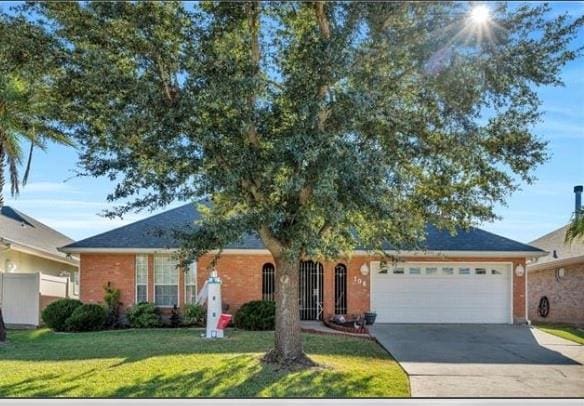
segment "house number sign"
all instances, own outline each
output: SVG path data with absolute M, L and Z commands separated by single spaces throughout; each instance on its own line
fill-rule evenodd
M 356 276 L 354 276 L 353 279 L 353 283 L 355 283 L 364 287 L 368 286 L 367 285 L 367 281 L 361 278 L 359 278 Z

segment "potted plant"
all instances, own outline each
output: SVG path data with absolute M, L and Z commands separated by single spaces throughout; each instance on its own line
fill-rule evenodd
M 374 311 L 370 311 L 372 312 L 365 312 L 364 317 L 365 317 L 366 325 L 373 325 L 376 319 L 377 315 L 378 314 Z

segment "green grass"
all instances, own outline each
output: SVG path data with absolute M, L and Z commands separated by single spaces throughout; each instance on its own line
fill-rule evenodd
M 228 338 L 221 340 L 208 340 L 200 338 L 202 330 L 186 329 L 126 330 L 91 333 L 53 333 L 49 329 L 28 331 L 9 331 L 9 344 L 0 347 L 0 397 L 52 397 L 57 396 L 80 397 L 339 397 L 409 397 L 408 378 L 396 361 L 374 342 L 355 338 L 304 334 L 305 350 L 320 366 L 293 372 L 279 371 L 261 362 L 261 356 L 273 344 L 273 332 L 227 331 Z
M 567 326 L 555 325 L 539 324 L 535 326 L 543 331 L 556 336 L 584 345 L 584 330 L 573 327 Z

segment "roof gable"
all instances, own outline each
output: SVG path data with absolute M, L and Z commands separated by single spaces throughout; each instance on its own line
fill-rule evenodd
M 72 239 L 29 216 L 9 206 L 2 206 L 0 209 L 0 239 L 29 248 L 65 258 L 67 256 L 57 249 L 61 246 L 72 243 Z

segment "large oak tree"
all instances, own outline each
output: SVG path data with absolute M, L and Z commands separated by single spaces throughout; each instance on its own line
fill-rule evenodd
M 276 346 L 267 359 L 290 364 L 305 362 L 299 329 L 298 272 L 300 259 L 339 256 L 361 243 L 378 250 L 386 240 L 399 248 L 414 245 L 423 249 L 424 225 L 430 223 L 451 230 L 495 218 L 493 209 L 523 182 L 532 180 L 532 169 L 546 159 L 545 142 L 532 133 L 532 125 L 540 119 L 538 86 L 560 84 L 560 68 L 579 54 L 569 46 L 583 20 L 549 16 L 547 5 L 491 6 L 491 20 L 470 19 L 468 4 L 456 2 L 353 3 L 349 2 L 223 3 L 86 2 L 82 3 L 42 3 L 31 6 L 67 52 L 67 77 L 61 84 L 63 120 L 82 145 L 81 168 L 86 175 L 108 176 L 118 184 L 108 198 L 125 201 L 114 214 L 121 215 L 132 210 L 160 208 L 176 200 L 194 201 L 205 196 L 212 200 L 199 227 L 184 237 L 185 253 L 195 256 L 218 249 L 250 232 L 258 235 L 276 260 Z

